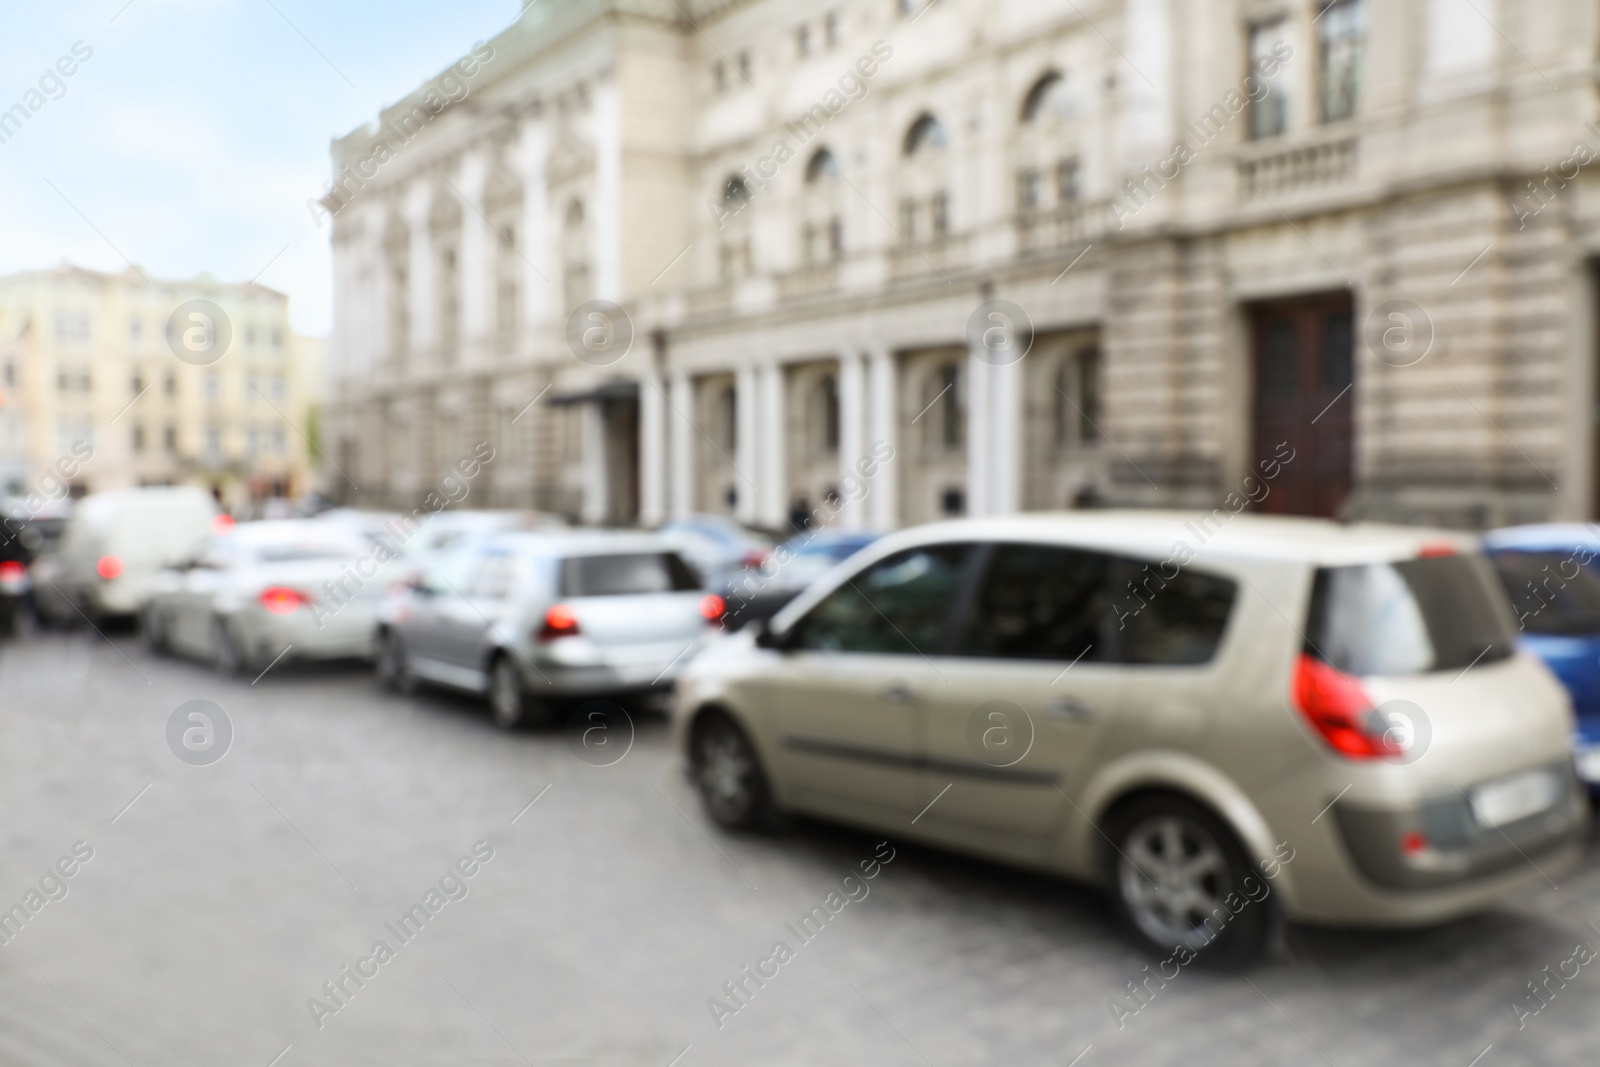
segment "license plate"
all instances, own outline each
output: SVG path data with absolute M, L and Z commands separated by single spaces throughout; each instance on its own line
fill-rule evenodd
M 1579 777 L 1588 783 L 1600 783 L 1600 746 L 1596 746 L 1578 750 L 1576 757 L 1576 764 Z
M 1499 827 L 1544 811 L 1553 806 L 1561 795 L 1561 782 L 1557 775 L 1547 770 L 1536 770 L 1521 773 L 1477 787 L 1471 794 L 1471 805 L 1479 824 L 1489 827 Z

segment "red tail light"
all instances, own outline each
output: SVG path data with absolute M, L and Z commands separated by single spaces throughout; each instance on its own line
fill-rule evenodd
M 771 555 L 771 551 L 764 549 L 755 549 L 745 553 L 741 561 L 742 565 L 747 568 L 759 568 L 765 566 Z
M 258 597 L 260 603 L 270 613 L 282 615 L 290 614 L 299 608 L 310 604 L 310 598 L 298 590 L 286 587 L 276 586 L 263 590 Z
M 1400 750 L 1386 738 L 1383 722 L 1375 713 L 1374 705 L 1359 681 L 1308 655 L 1302 654 L 1297 660 L 1292 685 L 1294 702 L 1307 721 L 1336 752 L 1351 759 L 1369 759 L 1397 754 Z
M 548 641 L 580 634 L 578 621 L 572 610 L 564 604 L 557 604 L 548 609 L 543 625 L 538 635 L 539 641 Z
M 96 565 L 96 571 L 100 578 L 109 581 L 115 579 L 123 574 L 124 570 L 123 560 L 114 555 L 108 555 L 100 558 Z
M 1425 559 L 1451 557 L 1458 554 L 1456 546 L 1449 542 L 1430 542 L 1421 546 L 1418 553 L 1419 558 Z
M 709 594 L 700 601 L 700 614 L 710 622 L 716 622 L 722 619 L 726 611 L 726 604 L 722 597 L 714 594 Z
M 26 573 L 26 567 L 20 562 L 13 560 L 0 561 L 0 581 L 16 581 L 22 579 Z
M 231 532 L 235 526 L 235 520 L 229 515 L 225 513 L 215 515 L 212 521 L 212 529 L 214 533 L 219 535 Z

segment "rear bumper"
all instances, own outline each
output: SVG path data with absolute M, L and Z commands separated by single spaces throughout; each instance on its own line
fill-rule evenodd
M 524 655 L 513 657 L 519 662 L 528 690 L 536 696 L 575 697 L 671 690 L 681 672 L 703 645 L 703 640 L 667 645 L 594 649 L 592 645 L 577 655 L 569 654 L 560 641 L 523 651 Z
M 312 660 L 356 658 L 371 658 L 375 628 L 375 606 L 353 602 L 318 621 L 308 609 L 301 608 L 289 614 L 279 615 L 255 608 L 237 613 L 229 620 L 238 639 L 258 658 L 271 659 L 288 649 L 285 659 Z
M 1549 860 L 1581 843 L 1586 837 L 1590 810 L 1578 780 L 1566 767 L 1551 768 L 1567 776 L 1569 786 L 1562 800 L 1546 811 L 1497 828 L 1479 826 L 1464 795 L 1441 796 L 1413 809 L 1375 810 L 1342 803 L 1334 806 L 1335 823 L 1354 868 L 1371 884 L 1386 890 L 1421 891 L 1462 887 L 1489 880 L 1517 868 Z M 1407 851 L 1401 844 L 1408 836 L 1422 845 Z

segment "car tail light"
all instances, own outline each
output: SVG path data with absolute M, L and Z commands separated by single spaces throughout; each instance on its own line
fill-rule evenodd
M 762 549 L 754 549 L 745 553 L 740 561 L 743 567 L 755 569 L 763 567 L 768 561 L 771 555 L 770 550 Z
M 8 560 L 0 563 L 0 581 L 19 581 L 26 575 L 26 567 L 18 561 Z
M 1335 751 L 1350 759 L 1369 759 L 1399 754 L 1401 749 L 1386 737 L 1384 722 L 1358 680 L 1303 653 L 1297 660 L 1292 685 L 1294 702 L 1307 721 Z
M 700 603 L 700 614 L 710 622 L 716 622 L 722 619 L 726 611 L 726 603 L 720 595 L 711 594 L 704 597 Z
M 257 599 L 268 612 L 281 615 L 291 614 L 299 608 L 310 604 L 310 598 L 298 590 L 281 586 L 274 586 L 263 590 Z
M 548 609 L 543 625 L 538 635 L 538 640 L 547 641 L 579 635 L 578 621 L 571 608 L 563 604 L 557 604 Z
M 215 534 L 225 534 L 231 532 L 235 526 L 235 520 L 229 515 L 225 513 L 215 515 L 212 521 L 212 529 Z
M 1458 554 L 1456 546 L 1448 542 L 1430 542 L 1421 546 L 1418 553 L 1419 558 L 1426 559 L 1434 558 L 1451 557 Z
M 109 581 L 117 578 L 124 573 L 124 563 L 120 558 L 114 555 L 108 555 L 100 558 L 96 565 L 96 571 L 100 578 Z
M 1414 855 L 1427 850 L 1429 846 L 1428 838 L 1422 833 L 1415 831 L 1410 831 L 1401 836 L 1400 845 L 1403 852 L 1408 855 Z

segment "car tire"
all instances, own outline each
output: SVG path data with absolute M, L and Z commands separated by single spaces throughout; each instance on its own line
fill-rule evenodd
M 1254 868 L 1237 837 L 1221 819 L 1204 807 L 1181 796 L 1158 794 L 1142 797 L 1115 811 L 1106 824 L 1108 885 L 1113 904 L 1126 929 L 1148 949 L 1174 955 L 1180 965 L 1193 961 L 1221 968 L 1243 967 L 1257 961 L 1272 943 L 1282 921 L 1267 879 Z
M 707 814 L 724 829 L 746 832 L 773 828 L 778 822 L 778 812 L 772 801 L 770 787 L 753 744 L 743 730 L 728 715 L 712 711 L 695 724 L 691 737 L 690 758 L 692 775 Z
M 159 655 L 169 655 L 171 651 L 166 629 L 166 625 L 154 611 L 145 611 L 140 618 L 140 629 L 146 645 L 152 653 Z
M 376 678 L 380 688 L 403 695 L 409 695 L 415 691 L 417 683 L 409 664 L 409 658 L 402 637 L 392 630 L 386 630 L 379 637 L 374 661 Z
M 514 731 L 546 719 L 543 707 L 527 693 L 520 672 L 508 653 L 495 656 L 490 668 L 490 684 L 487 696 L 492 718 L 496 725 L 507 731 Z
M 245 654 L 236 636 L 224 620 L 219 617 L 214 619 L 212 625 L 212 645 L 214 666 L 221 672 L 228 675 L 241 675 L 246 669 L 246 659 Z

